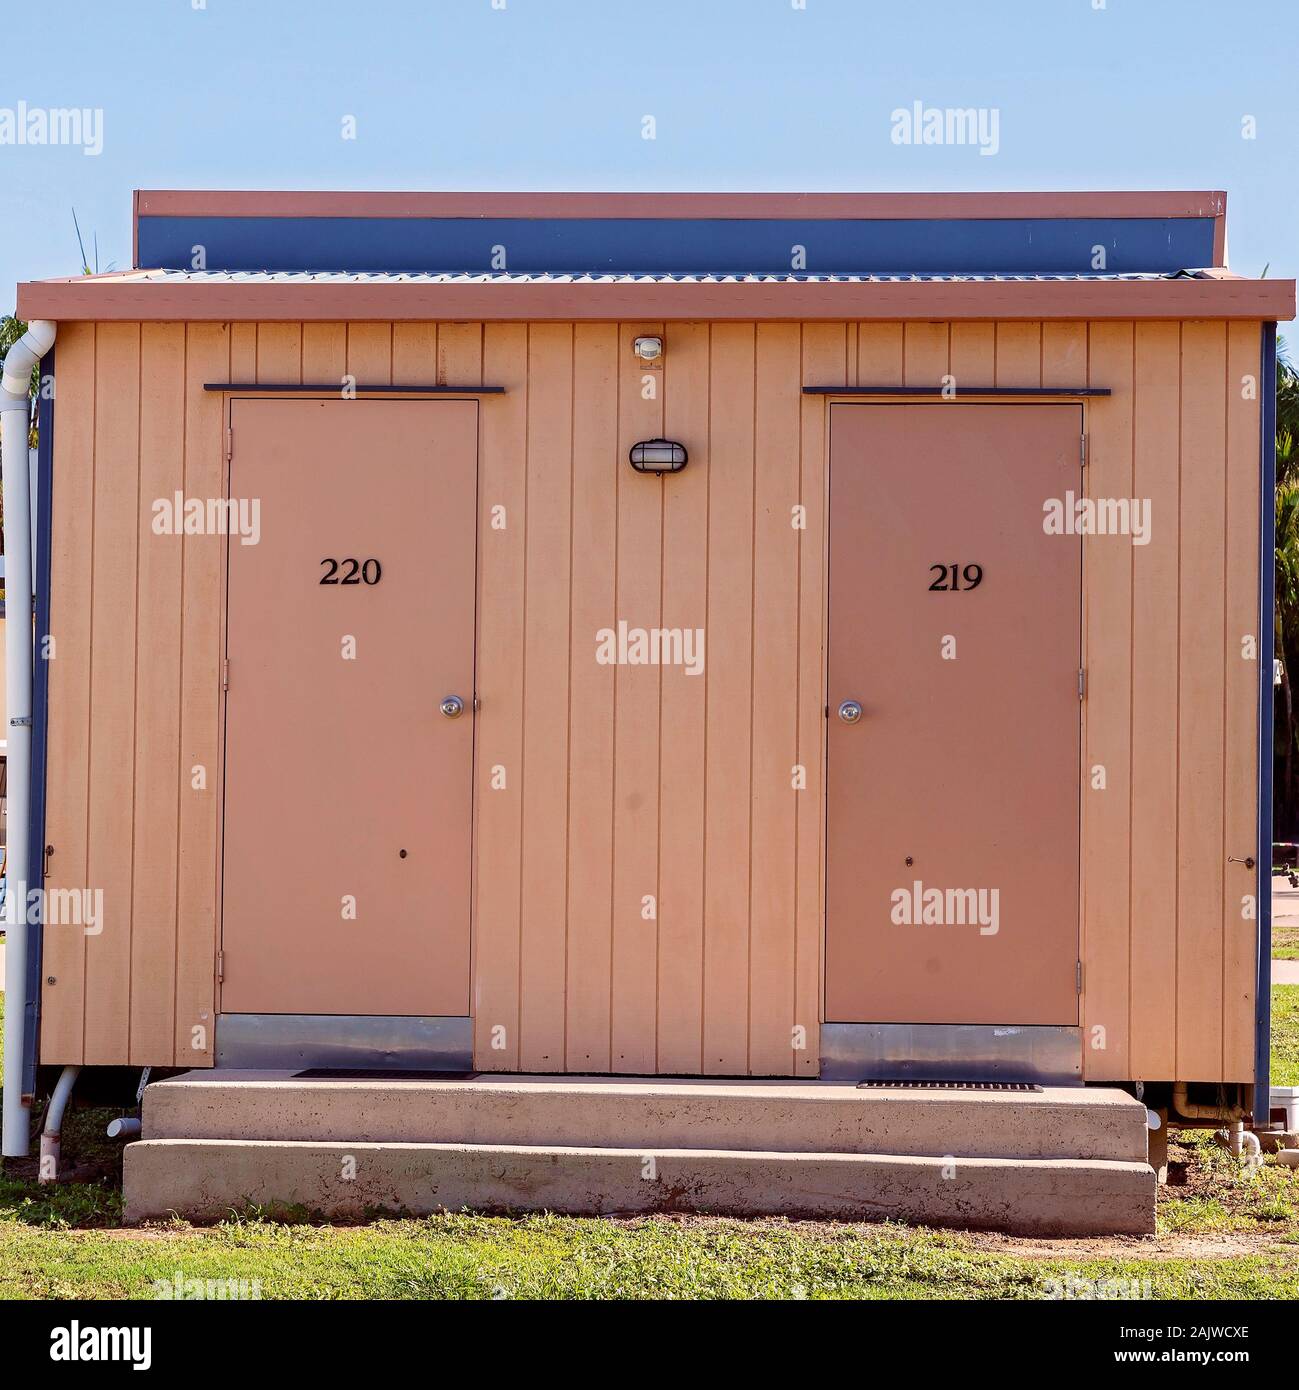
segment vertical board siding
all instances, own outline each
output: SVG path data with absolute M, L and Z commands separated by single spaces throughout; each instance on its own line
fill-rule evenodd
M 748 1071 L 748 983 L 750 964 L 750 866 L 754 616 L 752 605 L 755 327 L 750 324 L 718 324 L 713 326 L 710 365 L 708 646 L 707 681 L 704 948 L 704 1073 L 727 1075 Z
M 391 384 L 393 359 L 393 325 L 378 323 L 350 323 L 347 327 L 347 372 L 349 383 L 358 386 Z
M 228 361 L 229 373 L 226 379 L 233 382 L 246 383 L 257 381 L 257 356 L 259 325 L 252 323 L 236 323 L 229 326 L 229 352 Z
M 905 336 L 907 325 L 900 323 L 870 323 L 860 325 L 849 334 L 850 342 L 855 351 L 855 363 L 848 361 L 846 380 L 864 386 L 889 386 L 905 384 Z
M 956 385 L 960 387 L 975 387 L 995 384 L 996 337 L 996 325 L 991 323 L 953 323 L 951 327 L 949 352 L 950 370 Z
M 950 345 L 950 329 L 947 323 L 914 322 L 906 324 L 904 336 L 904 361 L 903 368 L 904 384 L 911 386 L 940 387 L 949 371 Z
M 819 1071 L 819 1022 L 822 1010 L 823 961 L 826 696 L 826 652 L 828 550 L 824 540 L 828 525 L 829 455 L 828 411 L 818 396 L 802 396 L 800 420 L 799 500 L 803 525 L 798 532 L 799 585 L 797 706 L 798 724 L 797 764 L 806 780 L 796 799 L 794 1075 L 815 1076 Z M 855 329 L 841 325 L 808 324 L 803 327 L 801 347 L 801 379 L 806 384 L 853 380 L 857 365 L 849 362 L 849 349 L 858 343 Z
M 44 887 L 49 891 L 82 889 L 87 883 L 87 828 L 90 799 L 90 660 L 95 637 L 92 627 L 92 574 L 94 498 L 95 391 L 96 327 L 90 323 L 61 326 L 57 362 L 57 392 L 51 516 L 51 591 L 49 617 L 47 813 L 46 842 L 51 848 Z M 41 1061 L 58 1065 L 84 1062 L 85 936 L 74 927 L 47 923 L 43 929 Z
M 47 928 L 41 1061 L 201 1066 L 212 1062 L 218 936 L 224 542 L 218 536 L 157 536 L 150 523 L 156 498 L 225 496 L 224 401 L 205 381 L 504 385 L 480 405 L 474 912 L 475 1066 L 500 1070 L 816 1075 L 822 988 L 828 404 L 800 384 L 1108 386 L 1114 395 L 1088 403 L 1087 496 L 1149 500 L 1151 543 L 1088 535 L 1084 543 L 1082 930 L 1084 1061 L 1089 1080 L 1249 1080 L 1256 920 L 1242 858 L 1255 836 L 1256 663 L 1269 648 L 1257 611 L 1258 398 L 1256 325 L 1209 323 L 914 324 L 407 324 L 65 325 L 61 331 L 52 536 L 48 887 L 104 889 L 104 931 Z M 602 664 L 596 635 L 619 625 L 703 633 L 703 674 L 675 664 Z M 675 478 L 635 474 L 626 460 L 632 442 L 661 434 L 686 442 L 691 463 Z M 665 357 L 651 368 L 630 352 L 637 333 L 663 333 Z
M 438 382 L 438 370 L 437 325 L 424 323 L 400 323 L 393 325 L 391 351 L 391 377 L 393 385 L 425 385 Z M 456 384 L 471 384 L 467 379 Z
M 566 951 L 566 1071 L 603 1072 L 610 1070 L 610 984 L 613 908 L 613 842 L 615 667 L 595 661 L 596 633 L 617 624 L 616 583 L 618 428 L 618 378 L 620 334 L 616 324 L 578 325 L 574 331 L 570 563 L 569 660 Z
M 660 700 L 659 844 L 660 848 L 657 1070 L 672 1073 L 697 1073 L 702 1069 L 705 846 L 705 780 L 700 774 L 706 759 L 708 604 L 708 485 L 709 467 L 710 329 L 708 324 L 674 325 L 664 367 L 664 433 L 669 438 L 687 441 L 691 459 L 685 471 L 664 486 L 663 515 L 662 619 L 664 628 L 702 629 L 705 635 L 705 674 L 665 673 Z
M 1087 697 L 1083 703 L 1083 725 L 1081 890 L 1085 975 L 1084 1045 L 1089 1078 L 1117 1080 L 1128 1078 L 1130 874 L 1132 618 L 1132 536 L 1121 534 L 1085 536 L 1083 620 Z M 1091 417 L 1083 486 L 1090 501 L 1133 497 L 1133 324 L 1118 322 L 1093 325 L 1088 361 L 1076 379 L 1103 384 L 1113 393 Z
M 135 844 L 132 808 L 136 733 L 135 714 L 137 647 L 137 567 L 139 547 L 140 358 L 141 332 L 139 324 L 101 324 L 96 329 L 94 515 L 98 544 L 93 547 L 91 607 L 92 630 L 98 634 L 91 651 L 89 779 L 91 790 L 87 830 L 87 888 L 104 896 L 101 930 L 86 933 L 85 1063 L 114 1063 L 129 1055 L 131 1003 L 131 880 Z
M 1041 325 L 1016 322 L 996 324 L 995 337 L 995 384 L 1002 387 L 1035 387 L 1041 385 Z
M 181 324 L 149 324 L 142 326 L 139 481 L 136 663 L 133 876 L 130 924 L 130 1061 L 145 1066 L 174 1047 L 176 900 L 180 791 L 178 778 L 181 702 L 179 661 L 150 661 L 148 653 L 180 652 L 182 612 L 177 596 L 181 589 L 183 537 L 153 532 L 154 501 L 170 504 L 184 489 L 185 387 L 185 327 Z
M 297 324 L 272 323 L 258 325 L 256 355 L 256 379 L 259 384 L 299 384 L 302 380 L 302 326 Z
M 1222 1072 L 1225 1077 L 1249 1077 L 1253 1069 L 1258 909 L 1255 872 L 1241 862 L 1257 853 L 1257 795 L 1258 663 L 1272 660 L 1270 624 L 1260 624 L 1258 556 L 1260 390 L 1273 384 L 1258 382 L 1258 326 L 1235 322 L 1227 326 L 1226 413 L 1226 472 L 1223 503 L 1225 530 L 1225 620 L 1223 637 L 1225 686 L 1223 973 L 1222 982 L 1223 1051 Z
M 798 741 L 797 675 L 799 668 L 799 534 L 792 523 L 799 493 L 801 410 L 800 371 L 801 345 L 798 325 L 759 324 L 756 339 L 754 517 L 751 584 L 753 636 L 750 867 L 750 949 L 748 1070 L 761 1073 L 787 1073 L 794 1069 L 796 904 L 796 821 L 798 792 L 795 787 Z
M 309 323 L 302 326 L 302 359 L 301 368 L 303 381 L 318 384 L 338 384 L 341 390 L 346 370 L 346 325 L 342 323 Z
M 573 332 L 570 324 L 544 324 L 528 329 L 526 600 L 528 619 L 524 635 L 523 819 L 527 830 L 521 846 L 520 1064 L 526 1071 L 547 1072 L 563 1069 L 566 986 L 566 882 L 568 802 L 572 462 Z M 580 644 L 593 659 L 593 645 Z
M 1181 445 L 1179 658 L 1178 799 L 1178 942 L 1175 982 L 1177 1001 L 1177 1065 L 1185 1078 L 1213 1077 L 1220 1069 L 1222 1056 L 1222 1004 L 1225 764 L 1224 682 L 1225 572 L 1224 522 L 1226 325 L 1189 322 L 1182 325 Z
M 482 1070 L 517 1070 L 520 1066 L 520 926 L 524 707 L 524 637 L 526 624 L 528 329 L 524 325 L 488 324 L 483 333 L 483 382 L 506 387 L 505 395 L 480 410 L 478 595 L 476 681 L 480 707 L 476 714 L 475 965 L 473 997 L 475 1066 Z
M 1177 323 L 1137 323 L 1134 344 L 1134 378 L 1140 384 L 1133 403 L 1133 495 L 1149 501 L 1152 529 L 1150 544 L 1132 549 L 1131 826 L 1130 866 L 1129 1061 L 1133 1080 L 1170 1078 L 1177 1072 L 1176 992 L 1173 987 L 1178 935 L 1178 665 L 1180 441 L 1180 328 Z
M 182 546 L 180 685 L 180 746 L 175 1027 L 175 1064 L 212 1065 L 216 998 L 214 959 L 218 941 L 219 839 L 223 781 L 220 683 L 223 639 L 224 590 L 222 538 L 205 535 L 185 535 Z M 189 325 L 187 330 L 184 489 L 186 498 L 218 498 L 227 495 L 222 396 L 203 391 L 204 382 L 234 379 L 234 330 L 221 325 Z
M 615 668 L 612 960 L 610 985 L 611 1071 L 642 1074 L 654 1070 L 658 962 L 660 693 L 665 667 L 621 662 Z M 659 477 L 633 472 L 626 461 L 633 443 L 662 436 L 663 402 L 661 363 L 647 366 L 630 349 L 635 336 L 663 333 L 661 323 L 620 324 L 618 351 L 618 449 L 609 462 L 616 484 L 616 621 L 634 629 L 660 628 L 663 496 L 665 484 Z

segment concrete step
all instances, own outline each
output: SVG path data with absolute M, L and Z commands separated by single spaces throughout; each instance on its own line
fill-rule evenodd
M 290 1073 L 208 1071 L 191 1073 L 147 1086 L 143 1103 L 143 1138 L 482 1145 L 594 1149 L 755 1151 L 789 1154 L 871 1154 L 896 1156 L 1076 1160 L 1144 1164 L 1147 1156 L 1146 1111 L 1125 1092 L 1104 1088 L 1048 1088 L 1039 1092 L 884 1091 L 827 1083 L 560 1077 L 483 1076 L 470 1080 L 331 1080 L 299 1078 Z
M 165 1218 L 172 1212 L 194 1219 L 217 1219 L 248 1206 L 298 1205 L 327 1219 L 356 1219 L 382 1212 L 418 1215 L 461 1209 L 595 1214 L 688 1211 L 741 1217 L 777 1213 L 806 1218 L 891 1219 L 942 1226 L 1053 1236 L 1150 1233 L 1154 1227 L 1155 1176 L 1148 1164 L 1059 1159 L 942 1158 L 838 1153 L 786 1153 L 664 1148 L 645 1155 L 625 1147 L 585 1147 L 152 1139 L 129 1144 L 124 1153 L 124 1203 L 127 1222 Z

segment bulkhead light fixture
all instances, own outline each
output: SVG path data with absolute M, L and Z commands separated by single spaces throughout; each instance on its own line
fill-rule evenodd
M 634 339 L 633 348 L 638 357 L 647 363 L 658 360 L 663 354 L 663 339 L 658 336 L 641 336 Z
M 644 473 L 664 474 L 681 471 L 687 465 L 688 455 L 685 446 L 679 442 L 660 438 L 638 442 L 632 446 L 629 456 L 633 468 Z

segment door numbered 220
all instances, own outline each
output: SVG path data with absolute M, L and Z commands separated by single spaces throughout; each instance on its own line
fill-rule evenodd
M 320 585 L 355 585 L 359 584 L 374 585 L 380 581 L 382 574 L 382 567 L 378 558 L 369 558 L 363 561 L 352 558 L 337 559 L 325 558 L 320 561 L 321 566 L 329 567 L 319 581 Z

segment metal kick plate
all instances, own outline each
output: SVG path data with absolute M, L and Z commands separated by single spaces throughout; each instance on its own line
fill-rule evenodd
M 216 1026 L 216 1067 L 223 1068 L 294 1070 L 325 1068 L 343 1070 L 469 1072 L 472 1068 L 472 1020 L 467 1017 L 370 1016 L 293 1014 L 220 1014 Z
M 1048 1026 L 828 1023 L 821 1026 L 821 1080 L 837 1081 L 883 1080 L 1028 1082 L 1043 1085 L 1082 1085 L 1082 1036 L 1077 1026 Z

